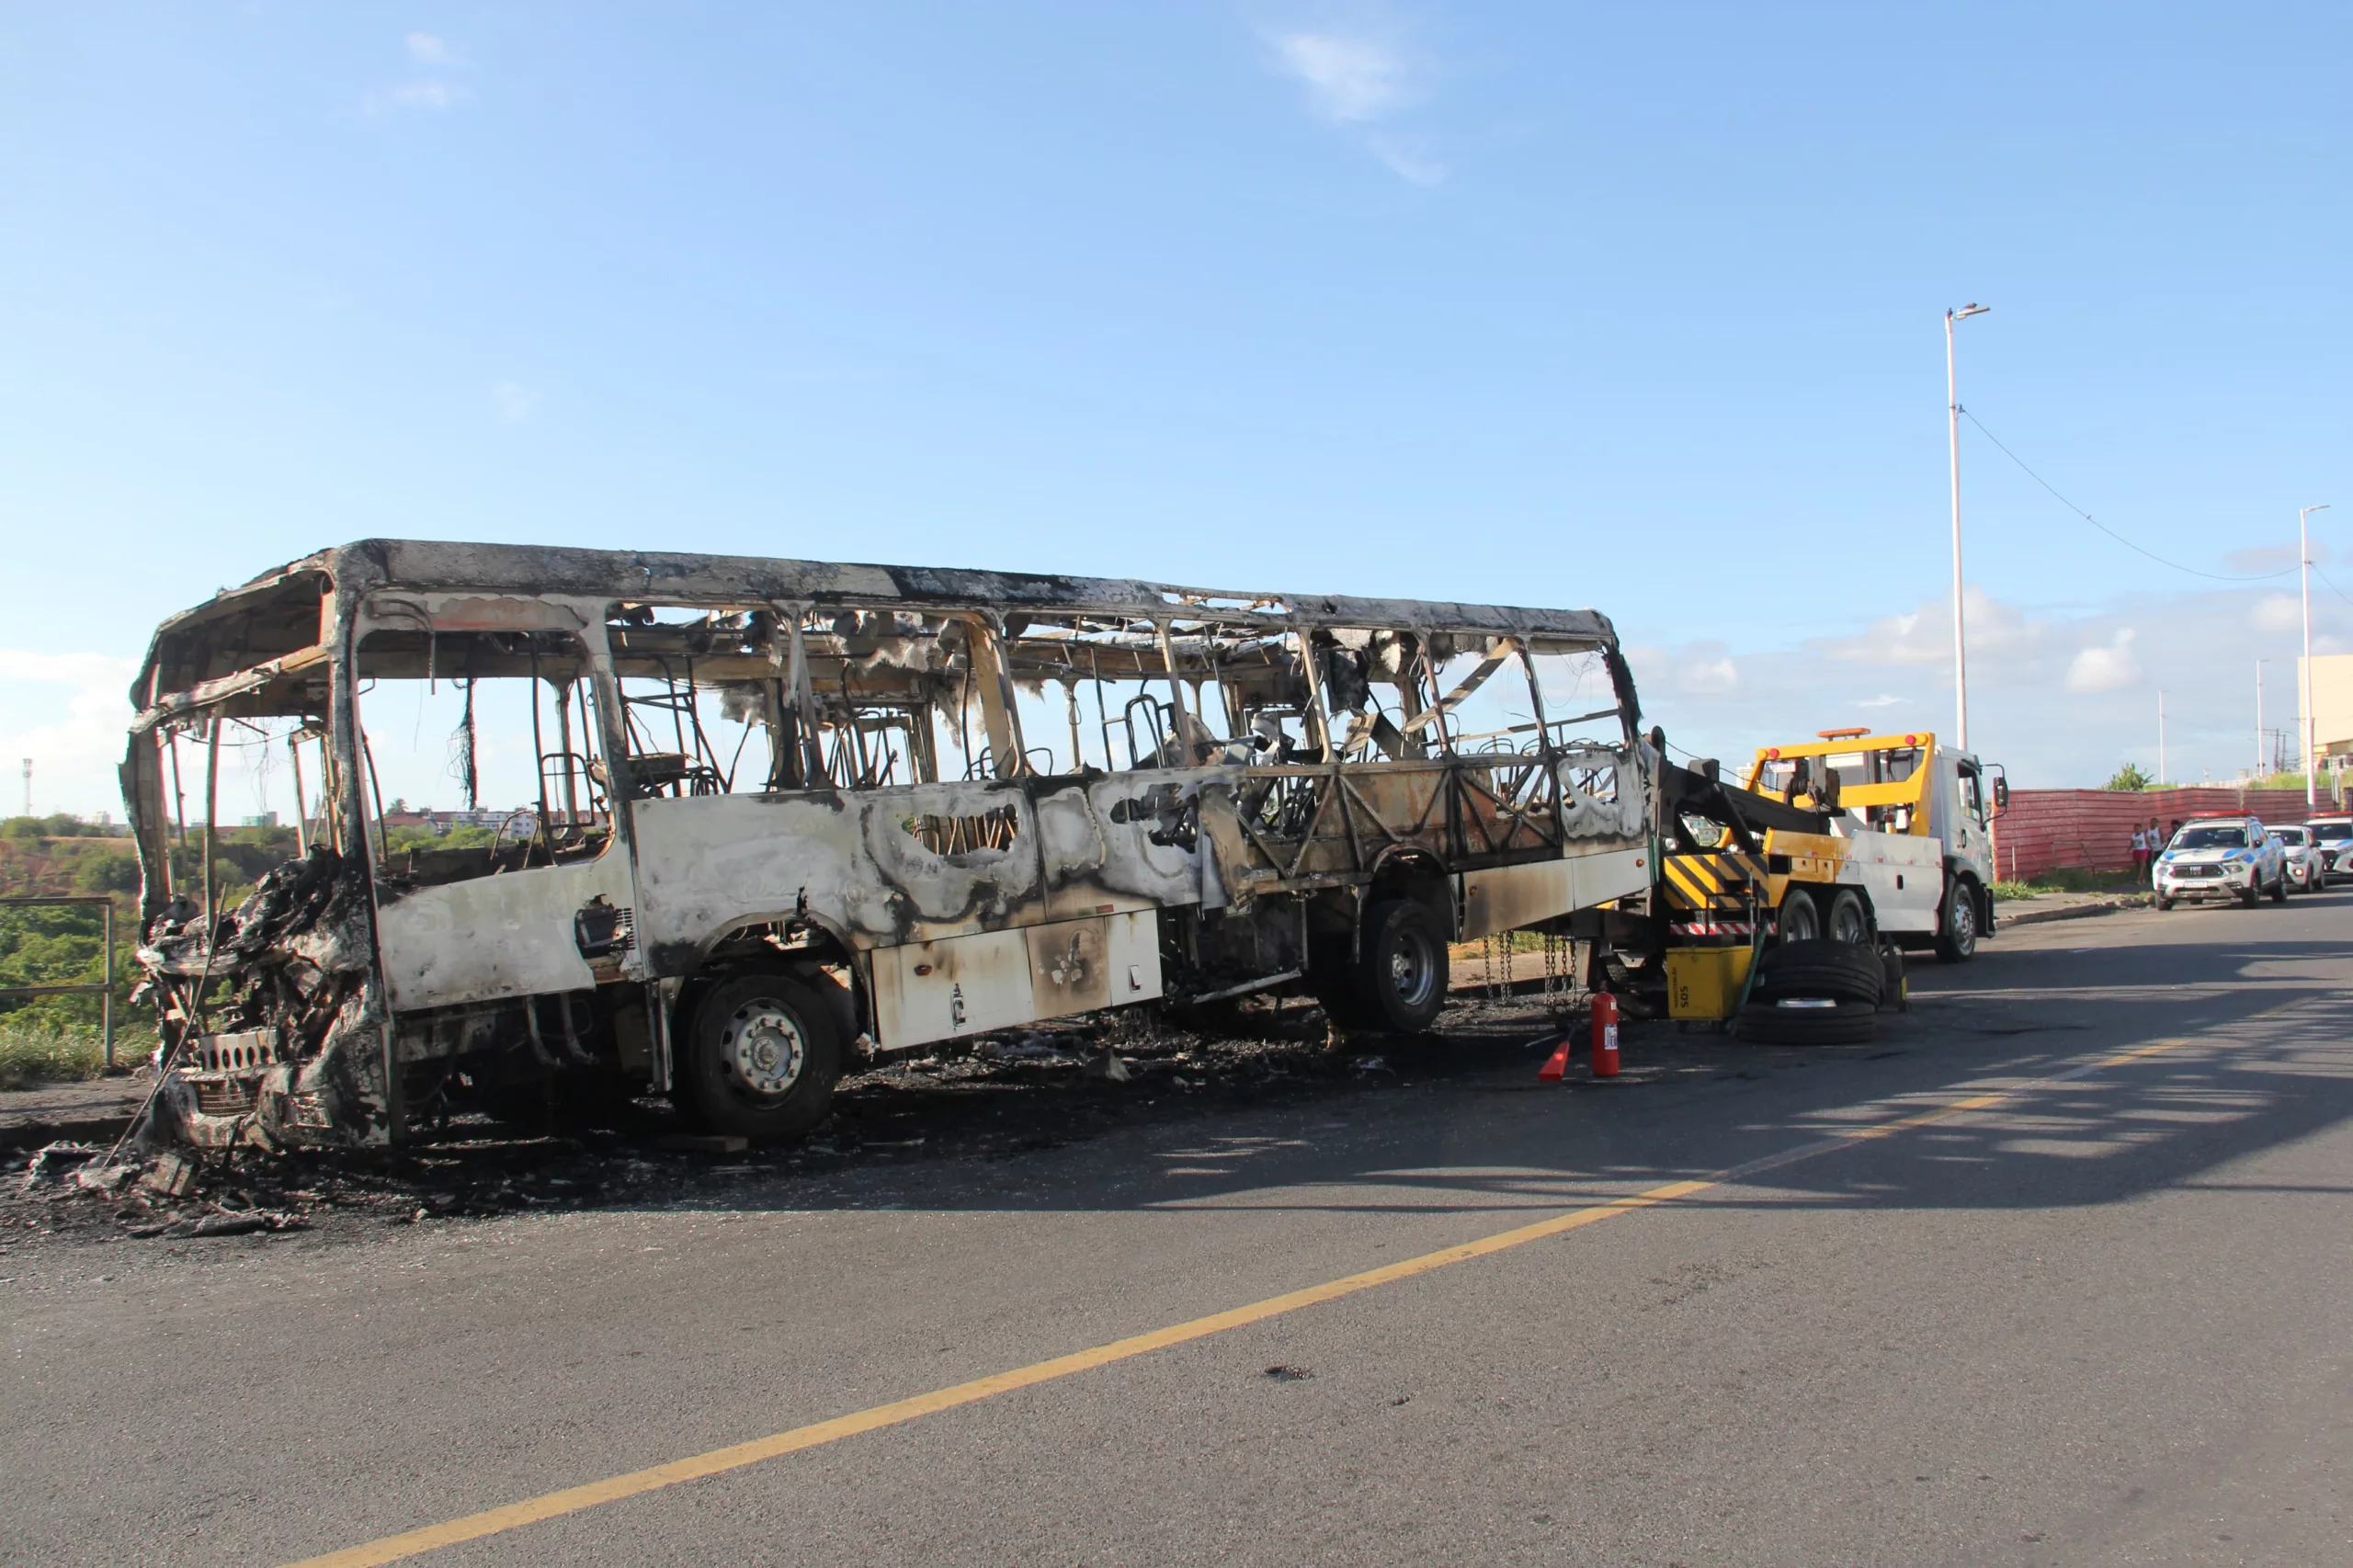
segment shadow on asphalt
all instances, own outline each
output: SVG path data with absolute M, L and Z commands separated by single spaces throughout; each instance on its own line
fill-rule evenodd
M 1969 1085 L 2040 1076 L 2109 1051 L 2169 1038 L 2211 1035 L 2226 1049 L 2159 1056 L 1995 1109 L 1792 1165 L 1685 1203 L 1984 1208 L 2110 1203 L 2192 1180 L 2254 1151 L 2300 1139 L 2353 1115 L 2353 1004 L 2335 983 L 2275 972 L 2344 957 L 2340 944 L 2306 940 L 2204 942 L 2166 941 L 2000 952 L 1961 970 L 1922 966 L 1913 1011 L 1881 1016 L 1881 1038 L 1870 1045 L 1817 1049 L 1754 1046 L 1655 1019 L 1625 1026 L 1626 1074 L 1597 1083 L 1578 1062 L 1564 1085 L 1534 1081 L 1561 1025 L 1535 997 L 1457 1006 L 1434 1039 L 1359 1040 L 1335 1051 L 1303 1009 L 1257 1040 L 1219 1040 L 1127 1023 L 1113 1042 L 1135 1073 L 1125 1084 L 1086 1075 L 1082 1041 L 1041 1058 L 959 1055 L 870 1073 L 846 1085 L 836 1114 L 805 1147 L 717 1155 L 663 1150 L 664 1115 L 642 1106 L 619 1126 L 525 1136 L 497 1127 L 453 1128 L 444 1143 L 395 1155 L 216 1156 L 204 1179 L 206 1203 L 286 1214 L 332 1239 L 396 1223 L 529 1212 L 1124 1210 L 1202 1207 L 1533 1214 L 1714 1171 L 1928 1106 Z M 119 1236 L 133 1221 L 105 1203 L 51 1207 L 56 1229 Z

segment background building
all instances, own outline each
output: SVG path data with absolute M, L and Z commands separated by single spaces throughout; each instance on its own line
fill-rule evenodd
M 2301 747 L 2308 733 L 2317 755 L 2323 758 L 2353 756 L 2353 653 L 2317 656 L 2310 660 L 2313 727 L 2309 733 L 2299 727 L 2297 744 Z M 2301 721 L 2306 661 L 2300 659 L 2297 688 Z

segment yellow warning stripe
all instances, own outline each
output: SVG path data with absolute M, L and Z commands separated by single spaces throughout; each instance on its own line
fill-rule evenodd
M 1699 866 L 1703 857 L 1677 856 L 1665 857 L 1666 890 L 1670 902 L 1694 907 L 1704 907 L 1716 889 L 1711 881 L 1706 878 Z
M 1675 854 L 1665 857 L 1667 903 L 1693 908 L 1735 909 L 1745 905 L 1748 886 L 1764 882 L 1764 868 L 1758 858 L 1743 854 Z

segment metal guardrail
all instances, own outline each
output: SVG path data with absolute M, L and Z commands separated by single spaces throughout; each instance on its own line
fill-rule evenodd
M 98 994 L 101 998 L 101 1017 L 105 1068 L 110 1073 L 116 1066 L 112 1026 L 112 992 L 115 977 L 116 934 L 113 900 L 107 895 L 12 895 L 0 898 L 0 908 L 42 906 L 78 906 L 97 905 L 103 907 L 104 979 L 98 983 L 0 986 L 0 996 L 33 996 Z

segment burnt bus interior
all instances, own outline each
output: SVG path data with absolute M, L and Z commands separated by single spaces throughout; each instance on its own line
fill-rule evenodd
M 1462 607 L 1214 595 L 1160 587 L 864 568 L 869 588 L 821 593 L 694 559 L 376 542 L 322 553 L 166 622 L 142 674 L 123 788 L 146 871 L 144 961 L 164 1028 L 204 1116 L 252 1115 L 274 1083 L 282 1102 L 260 1142 L 345 1135 L 358 1106 L 361 1137 L 400 1139 L 457 1103 L 567 1069 L 668 1087 L 670 1019 L 698 982 L 631 966 L 625 900 L 583 909 L 576 936 L 600 983 L 592 991 L 393 1015 L 374 978 L 375 914 L 415 891 L 603 860 L 629 842 L 631 802 L 727 796 L 823 798 L 953 782 L 1048 790 L 1054 780 L 1208 770 L 1217 778 L 1228 907 L 1177 910 L 1160 926 L 1169 1000 L 1205 999 L 1270 983 L 1309 987 L 1349 960 L 1353 915 L 1379 886 L 1417 881 L 1428 900 L 1443 874 L 1559 855 L 1581 831 L 1643 835 L 1642 780 L 1627 772 L 1639 722 L 1631 683 L 1605 620 L 1587 612 L 1452 612 Z M 299 853 L 232 909 L 211 875 L 222 755 L 266 748 L 292 781 Z M 843 1028 L 870 1045 L 854 953 L 816 926 L 782 919 L 731 931 L 702 962 L 764 950 L 808 955 L 842 984 Z M 952 865 L 1016 854 L 1020 812 L 983 805 L 908 812 L 904 832 Z M 1166 781 L 1121 803 L 1156 843 L 1202 850 L 1202 791 Z M 397 828 L 403 796 L 452 800 L 477 827 L 447 846 Z M 604 598 L 592 591 L 608 561 L 648 591 Z M 199 846 L 203 878 L 174 881 L 174 843 Z M 404 581 L 401 552 L 460 557 Z

